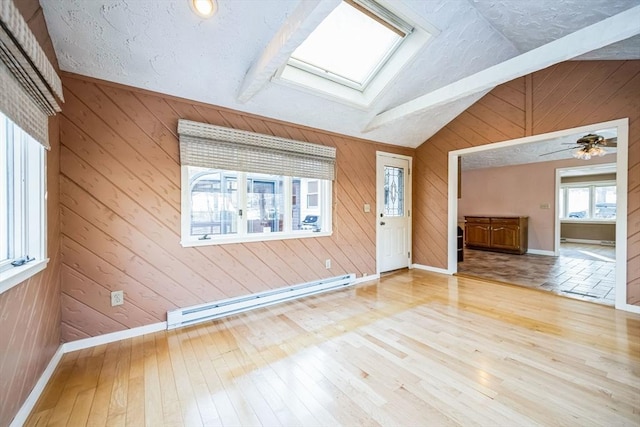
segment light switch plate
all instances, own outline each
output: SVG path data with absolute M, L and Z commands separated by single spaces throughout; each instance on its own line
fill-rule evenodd
M 364 204 L 363 210 L 365 213 L 369 213 L 370 211 L 370 204 Z

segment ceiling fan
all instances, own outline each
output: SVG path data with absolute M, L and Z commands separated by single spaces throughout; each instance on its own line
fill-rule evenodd
M 543 156 L 565 151 L 572 150 L 576 150 L 573 154 L 574 157 L 579 159 L 588 160 L 592 157 L 597 156 L 602 156 L 606 154 L 606 152 L 603 147 L 609 147 L 613 148 L 617 147 L 617 137 L 605 138 L 600 135 L 590 133 L 580 138 L 574 143 L 564 143 L 561 145 L 573 145 L 571 147 L 543 154 L 540 155 Z

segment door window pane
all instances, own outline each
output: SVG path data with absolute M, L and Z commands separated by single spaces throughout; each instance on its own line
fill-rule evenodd
M 249 174 L 247 177 L 247 233 L 254 233 L 278 232 L 283 230 L 284 198 L 284 181 L 282 176 L 275 176 L 259 174 Z
M 384 173 L 384 216 L 404 216 L 404 168 L 385 166 Z
M 193 177 L 190 179 L 192 183 L 191 196 L 191 235 L 196 236 L 233 234 L 237 233 L 238 209 L 237 172 L 221 171 L 212 173 L 202 172 L 200 168 L 192 168 Z

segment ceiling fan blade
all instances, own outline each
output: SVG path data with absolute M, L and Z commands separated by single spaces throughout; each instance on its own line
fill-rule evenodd
M 540 154 L 540 156 L 544 156 L 561 152 L 575 149 L 580 147 L 570 147 L 572 148 L 567 148 L 560 150 L 555 151 L 542 154 Z
M 604 139 L 601 144 L 608 147 L 617 147 L 617 137 L 611 137 L 613 138 Z

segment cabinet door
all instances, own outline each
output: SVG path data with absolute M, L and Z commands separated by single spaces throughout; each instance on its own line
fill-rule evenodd
M 493 224 L 491 228 L 491 246 L 494 248 L 501 249 L 518 250 L 520 245 L 519 234 L 520 236 L 520 230 L 518 225 L 506 224 Z
M 490 224 L 482 223 L 467 223 L 465 227 L 466 242 L 467 246 L 486 247 L 490 247 Z

